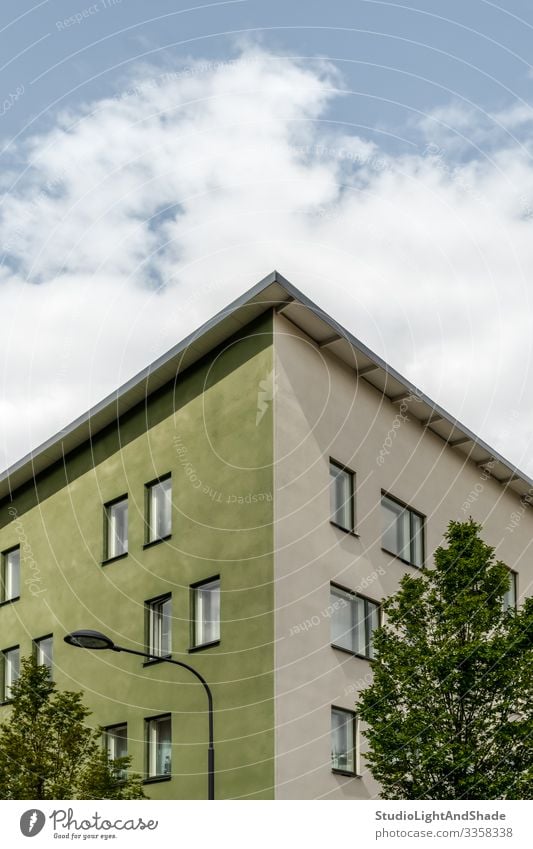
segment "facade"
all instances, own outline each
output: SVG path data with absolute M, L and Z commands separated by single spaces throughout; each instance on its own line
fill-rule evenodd
M 509 604 L 528 593 L 533 573 L 528 550 L 533 531 L 533 513 L 528 509 L 533 483 L 408 383 L 275 272 L 131 382 L 1 476 L 0 501 L 2 700 L 0 719 L 9 712 L 9 695 L 21 655 L 35 654 L 63 689 L 83 690 L 95 724 L 106 728 L 105 743 L 113 755 L 132 754 L 134 770 L 145 775 L 147 795 L 155 799 L 206 798 L 207 703 L 201 685 L 184 669 L 119 653 L 75 650 L 63 642 L 65 634 L 83 627 L 103 632 L 120 645 L 194 665 L 212 687 L 215 709 L 216 795 L 220 799 L 372 798 L 380 791 L 365 767 L 364 745 L 354 708 L 358 691 L 369 682 L 373 628 L 379 623 L 381 600 L 396 590 L 402 574 L 429 562 L 450 519 L 472 516 L 484 525 L 484 537 L 514 572 Z

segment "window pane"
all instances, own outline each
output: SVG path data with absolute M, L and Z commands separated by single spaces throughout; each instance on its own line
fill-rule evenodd
M 148 743 L 149 749 L 148 756 L 149 776 L 167 775 L 171 775 L 171 720 L 169 716 L 163 718 L 149 721 L 148 726 Z
M 20 657 L 19 648 L 15 648 L 8 651 L 4 652 L 4 699 L 9 701 L 12 697 L 12 687 L 16 681 L 19 675 Z
M 36 641 L 36 660 L 38 665 L 45 665 L 50 671 L 52 667 L 53 655 L 53 637 L 49 637 Z
M 3 596 L 2 600 L 7 600 L 17 598 L 20 594 L 20 549 L 18 548 L 9 552 L 4 555 Z
M 151 602 L 149 606 L 150 630 L 150 639 L 149 652 L 155 655 L 164 656 L 171 654 L 172 611 L 171 602 L 171 597 L 168 598 Z
M 128 752 L 127 739 L 127 724 L 114 727 L 106 730 L 105 738 L 108 755 L 111 760 L 115 760 L 127 756 Z M 116 773 L 118 780 L 125 780 L 127 777 L 127 769 L 121 769 Z
M 331 589 L 330 599 L 333 610 L 331 618 L 331 640 L 333 644 L 354 652 L 353 614 L 352 611 L 352 597 L 347 593 L 335 588 Z
M 508 591 L 504 594 L 503 601 L 503 610 L 516 609 L 517 594 L 516 589 L 516 579 L 517 577 L 515 572 L 509 571 L 510 586 Z
M 158 735 L 157 770 L 158 774 L 166 775 L 171 773 L 171 753 L 170 718 L 158 721 Z
M 332 768 L 351 772 L 355 772 L 354 750 L 353 729 L 354 721 L 352 713 L 338 709 L 332 709 L 332 726 L 331 730 L 332 760 Z
M 383 547 L 394 554 L 400 554 L 401 550 L 401 531 L 400 527 L 403 508 L 384 495 L 382 499 L 383 517 L 384 521 L 383 532 Z
M 159 654 L 158 648 L 160 644 L 159 631 L 159 619 L 156 607 L 152 603 L 149 610 L 149 627 L 150 631 L 149 638 L 149 644 L 148 649 L 150 654 Z
M 354 526 L 353 519 L 353 474 L 340 468 L 334 464 L 330 462 L 330 480 L 331 519 L 342 528 L 348 530 L 353 530 Z
M 354 602 L 354 620 L 355 646 L 354 650 L 359 654 L 366 656 L 366 637 L 365 614 L 365 600 L 359 597 L 355 597 Z
M 202 645 L 208 643 L 214 642 L 220 639 L 220 580 L 216 579 L 200 586 L 194 589 L 195 603 L 195 645 Z
M 365 657 L 373 658 L 372 637 L 374 629 L 379 626 L 379 605 L 356 595 L 332 586 L 330 592 L 331 618 L 331 641 L 334 646 L 343 648 Z
M 168 536 L 171 532 L 171 478 L 167 479 L 151 486 L 150 491 L 150 518 L 149 541 L 153 541 Z
M 127 756 L 127 725 L 125 724 L 107 730 L 106 734 L 107 742 L 107 749 L 110 758 L 114 760 Z
M 171 599 L 169 598 L 162 602 L 160 610 L 161 626 L 161 639 L 160 650 L 162 655 L 167 655 L 171 653 L 171 634 L 172 624 Z
M 410 515 L 410 511 L 404 508 L 399 520 L 399 554 L 406 561 L 411 562 L 411 538 Z
M 108 557 L 115 557 L 127 552 L 128 548 L 128 501 L 125 499 L 115 504 L 111 505 L 107 508 L 108 522 Z
M 367 618 L 368 640 L 367 651 L 369 659 L 374 657 L 373 638 L 374 631 L 380 626 L 379 605 L 373 603 L 369 601 L 367 604 Z
M 414 566 L 423 567 L 423 519 L 417 514 L 411 512 L 412 532 L 413 537 L 412 542 L 412 562 Z
M 423 518 L 409 509 L 402 506 L 387 496 L 382 496 L 383 523 L 383 547 L 387 550 L 408 562 L 420 567 L 423 565 Z

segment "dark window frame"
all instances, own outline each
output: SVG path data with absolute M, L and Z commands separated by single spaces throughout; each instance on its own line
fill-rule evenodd
M 410 561 L 400 555 L 391 551 L 382 545 L 381 550 L 408 565 L 419 570 L 425 568 L 426 556 L 426 532 L 427 516 L 409 504 L 400 499 L 385 489 L 381 489 L 380 508 L 382 507 L 382 500 L 384 496 L 409 513 L 409 531 L 410 537 L 409 541 Z M 422 534 L 422 560 L 421 565 L 417 565 L 414 561 L 414 555 L 415 545 L 414 541 L 415 535 L 413 532 L 413 515 L 417 516 L 421 520 Z
M 518 585 L 519 572 L 515 570 L 508 567 L 507 566 L 511 582 L 510 586 L 510 590 L 514 588 L 514 606 L 509 605 L 505 610 L 511 609 L 516 611 L 518 608 L 519 584 Z
M 108 501 L 103 504 L 104 527 L 103 542 L 103 553 L 102 566 L 127 557 L 129 553 L 129 493 L 127 492 Z M 128 502 L 128 529 L 127 538 L 128 546 L 127 550 L 116 555 L 109 555 L 109 535 L 110 531 L 109 524 L 109 516 L 108 509 L 124 501 Z
M 109 750 L 107 735 L 115 729 L 122 728 L 126 728 L 126 753 L 125 757 L 129 756 L 129 749 L 128 722 L 124 721 L 105 726 L 102 727 L 102 745 L 109 758 Z M 117 784 L 123 784 L 127 779 L 127 770 L 121 770 L 125 774 L 119 777 Z M 113 762 L 118 758 L 110 758 Z
M 330 742 L 332 734 L 332 715 L 334 710 L 351 716 L 352 720 L 353 759 L 354 767 L 354 771 L 345 770 L 331 766 L 331 773 L 341 775 L 353 778 L 361 778 L 361 773 L 359 769 L 360 753 L 358 748 L 359 744 L 359 719 L 358 714 L 354 710 L 342 707 L 336 704 L 332 704 L 330 711 Z
M 172 592 L 167 592 L 144 601 L 145 617 L 145 645 L 147 653 L 152 654 L 155 653 L 150 651 L 151 643 L 151 613 L 155 604 L 168 600 L 172 600 Z M 160 657 L 148 658 L 143 662 L 143 666 L 148 666 L 163 662 L 172 656 L 172 651 Z M 172 625 L 171 627 L 171 649 L 172 647 Z
M 20 600 L 20 584 L 22 560 L 21 555 L 21 548 L 20 543 L 17 543 L 0 552 L 0 606 L 12 603 L 16 601 Z M 19 591 L 18 595 L 7 598 L 5 597 L 6 589 L 5 591 L 6 556 L 17 550 L 19 551 Z
M 11 704 L 14 700 L 11 698 L 6 698 L 6 655 L 11 652 L 18 650 L 19 654 L 19 676 L 20 674 L 20 661 L 21 657 L 20 652 L 20 644 L 16 644 L 0 650 L 1 677 L 0 684 L 0 705 L 6 705 Z
M 166 541 L 170 539 L 172 535 L 172 530 L 166 535 L 152 539 L 150 537 L 151 524 L 152 520 L 151 513 L 151 489 L 158 484 L 170 479 L 172 481 L 172 472 L 168 471 L 144 484 L 144 540 L 143 549 L 145 549 Z M 171 515 L 171 528 L 172 526 L 172 513 Z
M 102 732 L 103 730 L 104 734 L 117 728 L 128 727 L 128 722 L 126 721 L 122 721 L 124 722 L 118 722 L 110 724 L 102 727 Z
M 150 750 L 149 727 L 151 722 L 168 718 L 170 721 L 170 735 L 171 757 L 171 766 L 172 764 L 172 712 L 166 712 L 160 714 L 144 717 L 145 754 L 144 775 L 143 784 L 149 784 L 172 780 L 172 772 L 169 774 L 160 774 L 149 776 L 150 766 Z
M 49 633 L 36 638 L 32 639 L 32 654 L 35 661 L 38 662 L 38 644 L 43 641 L 47 639 L 52 639 L 52 653 L 53 651 L 54 636 L 53 633 Z M 53 680 L 53 664 L 54 662 L 52 657 L 52 662 L 50 667 L 48 667 L 50 675 L 51 680 Z
M 221 641 L 221 636 L 216 640 L 208 641 L 210 642 L 196 644 L 195 637 L 197 617 L 196 608 L 197 601 L 196 590 L 205 585 L 218 580 L 220 587 L 220 593 L 222 592 L 221 583 L 221 577 L 219 573 L 210 577 L 195 582 L 189 585 L 190 595 L 190 642 L 189 653 L 193 653 L 219 645 Z M 221 617 L 219 619 L 219 629 L 221 633 L 220 627 Z M 221 595 L 220 606 L 222 608 L 222 597 Z
M 332 484 L 331 467 L 333 466 L 337 469 L 348 474 L 350 479 L 350 500 L 349 498 L 351 527 L 347 528 L 335 521 L 330 514 L 330 524 L 340 530 L 353 536 L 358 537 L 359 535 L 356 530 L 356 501 L 355 497 L 356 489 L 356 473 L 353 469 L 330 456 L 328 468 L 329 478 L 329 485 L 331 489 Z
M 377 608 L 379 622 L 378 627 L 382 627 L 383 623 L 383 608 L 382 603 L 370 597 L 346 587 L 335 581 L 330 581 L 330 599 L 331 597 L 331 587 L 349 595 L 354 598 L 358 598 L 364 601 L 365 637 L 365 651 L 367 652 L 370 644 L 371 631 L 370 626 L 370 618 L 368 615 L 368 605 L 371 604 Z M 364 654 L 359 653 L 346 648 L 335 643 L 331 642 L 331 646 L 335 649 L 365 660 L 373 660 L 374 658 L 367 653 Z

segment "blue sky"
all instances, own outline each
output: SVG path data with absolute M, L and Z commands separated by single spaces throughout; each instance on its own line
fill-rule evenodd
M 236 55 L 236 40 L 246 34 L 274 52 L 310 59 L 320 56 L 330 57 L 342 71 L 347 95 L 332 107 L 332 119 L 375 130 L 398 131 L 399 142 L 410 135 L 404 124 L 419 111 L 425 112 L 456 97 L 484 111 L 500 109 L 514 99 L 531 99 L 531 41 L 533 33 L 533 10 L 529 2 L 513 0 L 502 5 L 479 0 L 407 3 L 362 0 L 296 3 L 256 0 L 202 4 L 133 0 L 102 0 L 92 4 L 86 0 L 50 0 L 38 3 L 17 1 L 2 4 L 0 22 L 3 63 L 2 92 L 4 97 L 24 84 L 25 96 L 2 118 L 1 136 L 36 131 L 54 120 L 55 111 L 83 99 L 94 100 L 120 89 L 122 79 L 141 58 L 167 68 L 193 57 L 216 61 Z M 65 24 L 66 18 L 86 12 L 80 23 Z
M 533 401 L 531 268 L 533 260 L 532 66 L 533 9 L 525 2 L 429 2 L 412 5 L 371 0 L 302 4 L 257 0 L 191 6 L 132 0 L 5 2 L 0 12 L 1 65 L 0 118 L 0 313 L 10 318 L 0 337 L 0 466 L 4 467 L 55 432 L 273 269 L 278 269 L 421 388 L 531 475 Z

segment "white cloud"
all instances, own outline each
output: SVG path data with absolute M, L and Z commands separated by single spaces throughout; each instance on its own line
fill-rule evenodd
M 14 151 L 29 167 L 3 177 L 4 194 L 0 210 L 1 241 L 8 258 L 0 278 L 0 314 L 6 318 L 2 333 L 0 415 L 3 424 L 0 465 L 7 465 L 98 400 L 275 267 L 428 393 L 532 474 L 531 451 L 531 269 L 533 262 L 533 171 L 527 149 L 503 134 L 489 156 L 477 155 L 458 163 L 455 146 L 438 146 L 425 121 L 418 154 L 391 156 L 366 139 L 330 127 L 327 111 L 340 86 L 336 71 L 325 63 L 311 68 L 249 47 L 239 61 L 212 68 L 198 63 L 174 74 L 143 66 L 129 84 L 131 93 L 84 106 L 58 117 L 55 128 Z M 463 135 L 478 143 L 481 131 L 478 119 L 455 106 L 448 110 Z M 523 122 L 517 112 L 507 123 L 515 128 Z

